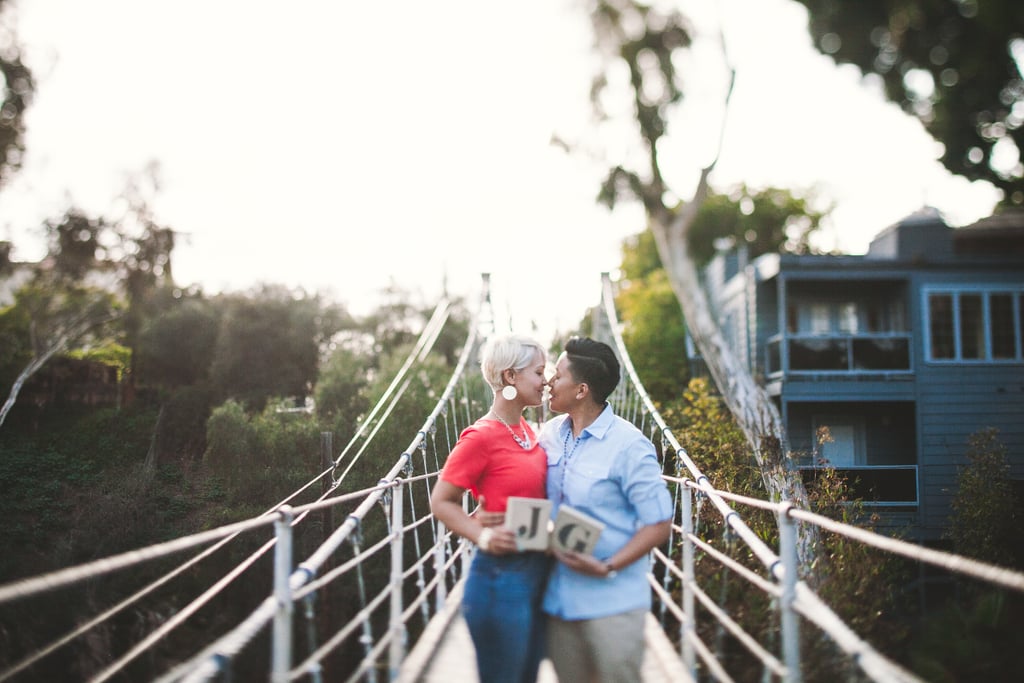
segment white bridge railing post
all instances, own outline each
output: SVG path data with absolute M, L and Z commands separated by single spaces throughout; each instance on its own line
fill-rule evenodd
M 292 618 L 294 609 L 290 583 L 293 556 L 292 511 L 289 506 L 285 505 L 279 509 L 279 515 L 274 524 L 276 537 L 274 569 L 274 590 L 276 609 L 273 624 L 272 670 L 271 680 L 275 683 L 286 683 L 289 679 L 292 657 Z
M 692 515 L 693 501 L 693 493 L 684 481 L 680 485 L 684 489 L 681 496 L 683 533 L 682 538 L 682 569 L 683 573 L 682 588 L 682 606 L 684 614 L 683 631 L 681 641 L 683 660 L 693 679 L 697 680 L 696 656 L 693 639 L 696 635 L 696 615 L 693 582 L 695 577 L 694 564 L 695 556 L 693 543 L 690 537 L 693 532 L 693 519 Z
M 390 680 L 396 680 L 400 667 L 405 655 L 406 628 L 402 617 L 403 607 L 403 522 L 403 495 L 401 479 L 395 479 L 395 490 L 391 498 L 391 511 L 392 515 L 391 528 L 392 533 L 391 550 L 390 634 L 391 635 L 389 657 Z
M 436 533 L 437 541 L 434 548 L 434 569 L 437 579 L 437 584 L 435 596 L 435 614 L 441 613 L 444 607 L 447 597 L 446 570 L 445 566 L 446 560 L 446 545 L 444 538 L 446 531 L 444 523 L 435 518 L 435 522 L 437 526 Z
M 781 599 L 780 603 L 781 635 L 784 663 L 787 669 L 787 683 L 800 683 L 802 679 L 800 660 L 800 644 L 799 617 L 793 607 L 795 601 L 798 567 L 797 538 L 795 522 L 789 515 L 790 502 L 784 501 L 778 515 L 780 554 L 783 570 Z

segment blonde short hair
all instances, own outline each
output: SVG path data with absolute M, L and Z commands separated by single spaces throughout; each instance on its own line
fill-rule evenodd
M 480 364 L 483 377 L 490 387 L 496 392 L 500 391 L 503 385 L 502 376 L 503 371 L 509 369 L 519 372 L 528 367 L 538 352 L 543 359 L 546 354 L 545 349 L 534 339 L 524 336 L 512 334 L 493 338 L 487 342 L 482 352 Z

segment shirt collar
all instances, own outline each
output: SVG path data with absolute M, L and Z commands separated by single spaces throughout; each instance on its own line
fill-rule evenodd
M 581 432 L 581 437 L 585 434 L 595 438 L 603 438 L 611 427 L 613 422 L 614 413 L 611 406 L 606 402 L 603 410 L 596 419 Z M 560 432 L 564 435 L 566 431 L 571 430 L 571 419 L 567 415 L 562 424 Z

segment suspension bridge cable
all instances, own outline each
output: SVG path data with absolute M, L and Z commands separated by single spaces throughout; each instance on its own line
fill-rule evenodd
M 192 535 L 157 544 L 43 575 L 17 581 L 0 587 L 0 604 L 46 591 L 50 591 L 102 575 L 173 554 L 234 533 L 253 529 L 272 524 L 275 519 L 267 517 L 260 517 L 246 520 Z
M 781 559 L 746 525 L 739 513 L 727 504 L 721 492 L 715 488 L 681 447 L 643 387 L 630 359 L 618 326 L 610 277 L 604 272 L 602 294 L 603 308 L 614 345 L 617 349 L 623 365 L 642 398 L 647 409 L 671 443 L 696 481 L 686 483 L 702 492 L 718 511 L 727 525 L 734 530 L 753 553 L 768 567 L 769 573 L 781 583 L 785 573 Z M 872 646 L 858 637 L 800 578 L 796 577 L 797 599 L 793 606 L 816 624 L 866 672 L 882 680 L 915 680 L 911 675 L 876 651 Z M 787 500 L 777 504 L 751 499 L 759 507 L 779 505 L 783 515 L 795 508 Z M 738 498 L 733 494 L 728 494 L 730 498 Z
M 470 357 L 477 347 L 478 339 L 477 325 L 474 319 L 458 362 L 445 389 L 420 430 L 386 476 L 380 480 L 380 484 L 329 538 L 299 565 L 288 581 L 293 594 L 301 591 L 307 595 L 303 589 L 322 565 L 354 530 L 361 519 L 381 497 L 383 490 L 397 483 L 396 477 L 411 465 L 411 456 L 436 422 L 437 417 L 444 411 L 460 377 L 464 373 Z M 201 680 L 216 674 L 216 661 L 233 658 L 273 615 L 275 603 L 271 595 L 242 623 L 194 656 L 178 665 L 159 680 L 170 681 L 185 677 L 189 680 Z M 431 348 L 440 331 L 424 337 Z M 307 511 L 320 507 L 322 502 L 302 507 Z M 333 504 L 337 498 L 331 498 L 326 504 Z M 382 421 L 390 414 L 392 403 Z M 489 301 L 489 293 L 485 289 L 485 297 Z M 393 381 L 389 391 L 398 383 Z M 333 643 L 338 638 L 332 638 L 328 643 Z M 318 651 L 326 649 L 326 643 Z
M 0 683 L 27 668 L 112 617 L 205 559 L 245 531 L 239 529 L 136 592 L 127 598 L 19 662 L 9 669 L 0 673 Z M 103 681 L 161 637 L 178 626 L 274 545 L 273 538 L 191 603 L 158 629 L 96 680 Z M 402 368 L 402 373 L 406 372 L 414 360 L 421 360 L 436 340 L 447 318 L 449 303 L 443 299 L 435 309 L 434 313 Z M 271 515 L 332 471 L 333 467 L 326 470 L 283 500 L 265 511 L 260 517 Z M 89 578 L 89 567 L 78 567 L 84 573 L 80 579 L 69 576 L 50 577 L 57 582 L 73 582 Z M 36 591 L 32 584 L 18 586 L 12 585 L 11 590 Z M 396 384 L 394 380 L 378 403 L 378 408 Z M 0 586 L 0 604 L 6 599 L 5 594 Z M 101 573 L 115 570 L 108 565 L 108 569 L 96 569 Z M 364 447 L 373 439 L 371 434 Z
M 398 372 L 375 406 L 362 422 L 359 428 L 342 451 L 334 460 L 333 468 L 337 468 L 348 451 L 362 435 L 367 425 L 371 423 L 390 395 L 402 381 L 415 360 L 419 358 L 426 348 L 432 347 L 439 331 L 435 332 L 435 328 L 443 326 L 448 317 L 450 305 L 448 301 L 443 299 L 436 307 L 432 316 L 425 327 L 415 345 Z M 427 339 L 431 339 L 428 346 Z
M 98 614 L 89 621 L 40 649 L 0 674 L 0 682 L 5 681 L 15 674 L 32 666 L 38 661 L 96 627 L 149 594 L 176 578 L 182 573 L 208 557 L 240 535 L 242 529 L 222 539 L 214 545 L 179 565 L 155 581 L 140 589 L 124 600 Z M 399 377 L 411 368 L 413 359 L 419 360 L 425 355 L 424 350 L 432 347 L 446 319 L 450 304 L 443 299 L 435 308 L 416 345 L 403 365 Z M 184 616 L 192 613 L 217 593 L 218 589 L 205 592 L 185 609 L 177 612 L 170 622 L 163 625 L 157 632 L 162 635 L 173 629 L 165 627 L 171 624 L 175 627 L 184 621 Z M 332 471 L 332 467 L 313 478 L 286 498 L 267 509 L 260 516 L 269 515 L 295 499 L 307 489 Z M 238 566 L 246 567 L 273 546 L 272 540 L 267 546 L 257 551 Z M 394 380 L 377 403 L 376 412 L 393 388 L 398 378 Z M 364 445 L 364 450 L 373 438 L 372 434 Z M 236 569 L 226 575 L 237 575 Z M 360 435 L 361 427 L 352 441 Z M 225 587 L 218 582 L 215 587 Z
M 795 507 L 788 510 L 790 516 L 816 525 L 822 528 L 874 547 L 918 561 L 923 562 L 1020 592 L 1024 592 L 1024 573 L 1005 568 L 984 563 L 964 556 L 924 547 L 847 524 Z

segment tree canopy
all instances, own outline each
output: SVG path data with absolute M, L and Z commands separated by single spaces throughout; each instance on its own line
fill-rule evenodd
M 20 47 L 8 29 L 3 48 L 0 52 L 0 74 L 3 79 L 0 106 L 0 188 L 20 168 L 25 148 L 24 140 L 26 130 L 24 116 L 31 102 L 35 88 L 34 78 L 30 70 L 22 60 Z M 0 0 L 0 20 L 10 20 L 9 8 L 13 4 L 7 0 Z
M 927 131 L 945 147 L 940 160 L 952 172 L 973 180 L 988 180 L 1004 192 L 1003 203 L 1024 205 L 1024 162 L 1020 156 L 1024 146 L 1024 89 L 1024 4 L 1016 0 L 861 0 L 853 3 L 834 0 L 797 0 L 809 10 L 811 34 L 818 49 L 840 62 L 857 65 L 864 73 L 881 79 L 887 97 L 923 123 Z

